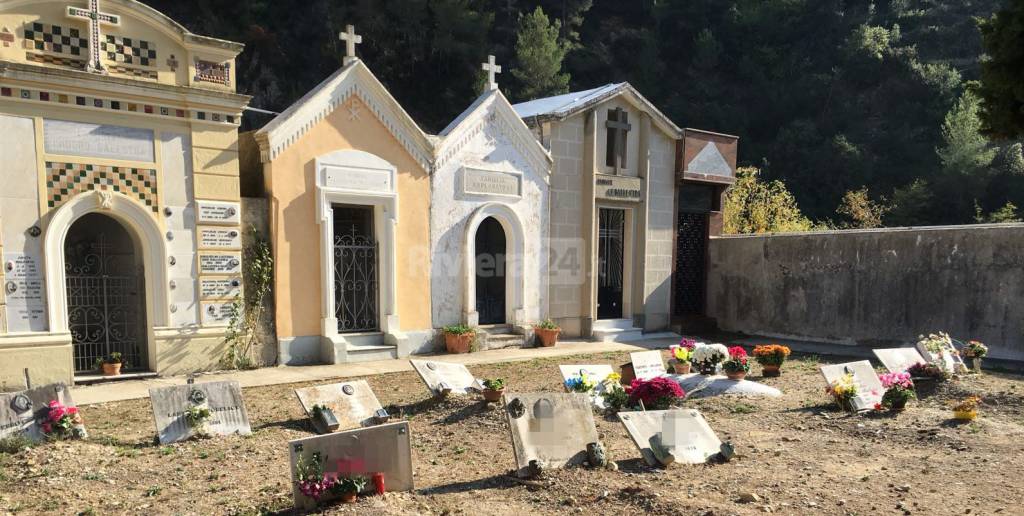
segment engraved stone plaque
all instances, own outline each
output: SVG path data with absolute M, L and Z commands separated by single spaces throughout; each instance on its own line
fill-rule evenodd
M 854 381 L 858 388 L 857 395 L 853 401 L 853 408 L 858 411 L 872 410 L 875 404 L 880 402 L 885 391 L 874 369 L 868 360 L 862 361 L 821 366 L 821 371 L 828 385 L 830 385 L 845 374 L 852 373 Z
M 241 237 L 239 229 L 235 228 L 204 228 L 199 229 L 199 248 L 216 248 L 241 249 Z
M 522 177 L 518 174 L 507 172 L 471 168 L 465 167 L 463 171 L 463 192 L 467 194 L 512 196 L 521 197 L 522 193 L 521 185 Z
M 602 395 L 606 389 L 603 380 L 614 371 L 611 365 L 559 365 L 559 369 L 563 379 L 563 383 L 573 377 L 579 377 L 581 373 L 586 374 L 588 379 L 597 382 L 596 386 L 590 393 L 590 397 L 595 407 L 601 409 L 605 408 L 604 399 Z
M 241 272 L 241 255 L 237 253 L 213 254 L 209 252 L 204 254 L 200 254 L 199 258 L 200 272 L 203 274 L 237 274 Z
M 200 282 L 200 289 L 201 297 L 205 299 L 213 299 L 232 298 L 241 293 L 242 283 L 241 277 L 232 277 L 230 278 L 203 278 Z
M 17 392 L 0 394 L 0 439 L 21 433 L 30 439 L 37 442 L 46 438 L 42 425 L 46 420 L 49 414 L 49 403 L 55 400 L 68 408 L 75 407 L 69 387 L 61 383 L 57 383 Z
M 699 411 L 690 409 L 638 412 L 618 412 L 618 418 L 623 424 L 634 443 L 639 449 L 645 461 L 651 466 L 672 464 L 673 462 L 691 464 L 703 464 L 712 456 L 719 453 L 722 444 Z M 654 448 L 660 448 L 656 454 Z M 666 460 L 665 456 L 672 457 Z
M 321 405 L 331 409 L 338 421 L 340 430 L 372 426 L 376 423 L 376 413 L 383 408 L 365 379 L 355 381 L 310 387 L 296 390 L 296 394 L 307 415 L 313 417 L 313 406 Z M 318 426 L 317 431 L 321 433 L 329 433 Z
M 559 468 L 569 465 L 579 465 L 587 459 L 586 446 L 599 441 L 590 400 L 586 395 L 577 393 L 507 393 L 502 396 L 511 433 L 514 453 L 518 471 L 521 476 L 527 472 L 531 461 L 537 460 L 546 468 Z
M 322 169 L 323 179 L 323 185 L 328 188 L 386 193 L 393 191 L 391 172 L 387 170 L 366 168 L 338 167 L 330 165 L 324 165 Z
M 149 389 L 158 437 L 161 444 L 171 443 L 187 439 L 197 433 L 197 429 L 190 425 L 185 414 L 190 407 L 204 407 L 210 409 L 211 417 L 205 424 L 205 430 L 211 435 L 227 435 L 234 434 L 247 435 L 251 433 L 250 424 L 239 384 L 235 381 L 223 381 Z
M 224 326 L 228 325 L 232 314 L 232 303 L 228 302 L 203 303 L 201 308 L 202 312 L 202 316 L 201 321 L 204 326 Z
M 102 158 L 146 162 L 150 163 L 155 161 L 154 152 L 154 134 L 152 130 L 118 126 L 45 119 L 43 128 L 45 153 L 52 154 Z
M 449 389 L 451 394 L 469 394 L 483 388 L 477 380 L 463 364 L 435 361 L 410 360 L 410 362 L 422 380 L 433 393 L 438 394 Z
M 637 352 L 630 353 L 630 356 L 634 371 L 635 377 L 642 380 L 647 380 L 661 376 L 664 376 L 667 372 L 665 368 L 661 352 L 657 350 Z
M 597 198 L 602 199 L 624 201 L 640 201 L 643 196 L 643 184 L 642 179 L 636 177 L 607 175 L 598 173 L 595 177 L 595 184 L 594 193 Z
M 916 364 L 920 363 L 924 364 L 928 361 L 914 348 L 889 348 L 885 349 L 873 349 L 873 352 L 889 372 L 896 373 L 906 372 L 908 368 Z
M 46 305 L 44 297 L 44 283 L 40 261 L 37 257 L 22 253 L 4 253 L 3 258 L 4 281 L 0 288 L 3 288 L 6 305 L 6 316 L 9 332 L 45 331 L 48 324 L 46 318 Z
M 197 222 L 200 224 L 221 224 L 238 225 L 240 222 L 240 204 L 235 202 L 227 202 L 198 200 L 196 203 L 197 207 Z

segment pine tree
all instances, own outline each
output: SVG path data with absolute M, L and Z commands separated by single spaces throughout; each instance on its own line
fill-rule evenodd
M 550 22 L 541 8 L 537 7 L 532 13 L 520 17 L 516 48 L 516 58 L 517 66 L 511 73 L 520 85 L 518 98 L 524 100 L 560 94 L 567 92 L 570 76 L 562 71 L 562 64 L 569 46 L 559 38 L 560 21 Z
M 983 116 L 986 132 L 996 137 L 1009 138 L 1024 136 L 1024 86 L 1024 43 L 1024 0 L 1013 0 L 1008 3 L 1006 8 L 980 23 L 983 43 L 988 59 L 982 61 L 981 74 L 982 81 L 979 92 L 983 100 Z

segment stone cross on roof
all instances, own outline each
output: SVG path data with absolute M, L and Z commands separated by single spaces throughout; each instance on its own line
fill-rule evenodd
M 356 34 L 353 25 L 346 25 L 346 31 L 339 34 L 339 39 L 340 39 L 346 42 L 346 53 L 343 64 L 347 65 L 348 64 L 356 59 L 355 51 L 356 45 L 362 43 L 362 36 Z
M 88 8 L 84 9 L 72 6 L 67 6 L 67 16 L 71 18 L 85 19 L 89 21 L 88 42 L 90 53 L 90 60 L 86 69 L 91 72 L 103 72 L 105 71 L 100 58 L 101 36 L 101 25 L 104 24 L 115 26 L 120 26 L 120 16 L 100 12 L 99 0 L 88 0 Z
M 482 64 L 482 69 L 488 72 L 488 91 L 498 90 L 498 85 L 496 81 L 496 74 L 502 73 L 502 67 L 496 64 L 494 55 L 488 55 L 488 62 Z

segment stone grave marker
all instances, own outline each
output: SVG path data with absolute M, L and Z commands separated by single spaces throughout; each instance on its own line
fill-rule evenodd
M 211 416 L 204 426 L 206 432 L 215 435 L 227 435 L 234 434 L 247 435 L 252 432 L 238 381 L 223 381 L 191 384 L 150 389 L 150 393 L 158 437 L 161 444 L 171 443 L 187 439 L 199 433 L 199 429 L 192 428 L 187 421 L 186 412 L 192 407 L 205 407 L 210 410 Z
M 638 352 L 629 353 L 633 367 L 635 377 L 642 380 L 647 380 L 668 374 L 667 373 L 662 356 L 661 351 L 657 350 Z
M 511 434 L 518 475 L 523 477 L 532 476 L 539 468 L 543 470 L 581 464 L 587 460 L 587 444 L 599 442 L 589 397 L 579 393 L 505 393 L 503 397 Z
M 367 486 L 364 491 L 369 492 L 375 489 L 371 477 L 376 473 L 382 473 L 386 491 L 410 491 L 414 489 L 410 426 L 407 421 L 376 426 L 293 440 L 289 442 L 290 466 L 294 500 L 296 507 L 310 507 L 313 501 L 300 492 L 297 483 L 296 467 L 300 458 L 308 464 L 316 455 L 321 462 L 325 475 L 333 478 L 359 476 L 367 478 Z
M 924 343 L 918 342 L 915 347 L 920 353 L 920 355 L 928 361 L 941 367 L 948 373 L 956 373 L 966 371 L 967 368 L 955 346 L 950 342 L 945 344 L 942 350 L 937 353 L 930 351 Z
M 303 408 L 312 421 L 318 433 L 328 433 L 341 430 L 370 426 L 387 421 L 387 415 L 366 380 L 355 381 L 310 387 L 294 390 Z M 313 410 L 317 406 L 325 407 L 327 412 Z M 317 413 L 323 414 L 317 417 Z
M 563 379 L 563 383 L 571 378 L 579 376 L 581 372 L 585 373 L 588 378 L 596 382 L 596 387 L 591 391 L 590 395 L 593 405 L 600 409 L 605 409 L 605 403 L 602 395 L 605 391 L 604 379 L 614 371 L 611 365 L 559 365 L 560 372 Z
M 820 366 L 821 371 L 826 381 L 830 385 L 845 374 L 852 373 L 854 381 L 858 388 L 858 393 L 851 403 L 856 411 L 872 410 L 876 403 L 880 403 L 885 391 L 870 361 L 864 360 L 862 361 Z
M 455 394 L 459 395 L 470 394 L 476 391 L 482 390 L 482 385 L 470 372 L 465 365 L 461 364 L 438 361 L 420 360 L 410 360 L 410 362 L 422 380 L 435 395 L 443 396 L 449 394 Z
M 640 412 L 619 412 L 618 416 L 633 441 L 640 450 L 645 461 L 652 466 L 662 465 L 667 467 L 673 463 L 702 464 L 721 451 L 721 442 L 699 411 L 691 409 L 678 409 Z
M 55 400 L 67 408 L 76 407 L 72 399 L 69 387 L 61 383 L 56 383 L 16 392 L 0 394 L 0 438 L 6 438 L 20 433 L 29 439 L 38 442 L 46 438 L 41 424 L 46 421 L 49 414 L 49 403 Z M 80 429 L 84 438 L 84 424 Z
M 916 348 L 886 348 L 884 349 L 873 349 L 872 351 L 889 372 L 894 373 L 899 373 L 906 372 L 908 368 L 918 363 L 926 363 L 927 361 L 919 352 Z

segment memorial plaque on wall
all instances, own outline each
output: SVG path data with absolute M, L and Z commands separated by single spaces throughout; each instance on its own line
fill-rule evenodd
M 5 253 L 3 257 L 4 279 L 3 287 L 6 305 L 6 315 L 9 332 L 45 331 L 47 327 L 43 274 L 39 259 L 33 256 L 21 253 Z
M 339 189 L 386 193 L 393 191 L 392 174 L 390 170 L 364 168 L 344 167 L 339 167 L 331 165 L 323 165 L 322 172 L 322 183 L 325 187 Z
M 201 297 L 205 299 L 217 299 L 232 298 L 241 293 L 242 282 L 240 277 L 232 277 L 230 278 L 204 278 L 200 280 L 200 289 Z
M 196 202 L 197 208 L 197 222 L 200 224 L 223 224 L 236 225 L 240 223 L 240 204 L 232 202 L 208 201 L 200 200 Z
M 199 258 L 200 274 L 207 274 L 222 275 L 233 274 L 237 274 L 241 272 L 241 258 L 239 253 L 226 253 L 222 254 L 208 253 L 199 254 Z
M 205 326 L 225 326 L 229 324 L 233 311 L 233 306 L 231 302 L 212 302 L 212 303 L 202 303 L 202 324 Z
M 43 128 L 44 138 L 44 150 L 49 154 L 103 158 L 144 162 L 154 162 L 154 134 L 152 130 L 118 126 L 45 119 Z
M 220 248 L 237 249 L 241 248 L 241 238 L 240 231 L 236 228 L 208 228 L 204 227 L 199 229 L 199 248 Z
M 50 402 L 55 400 L 67 408 L 76 407 L 71 397 L 70 389 L 66 385 L 58 383 L 12 393 L 0 394 L 0 439 L 21 433 L 33 441 L 42 441 L 46 436 L 42 424 L 48 419 Z
M 595 184 L 594 193 L 596 198 L 609 200 L 628 201 L 640 201 L 643 196 L 643 180 L 637 177 L 621 176 L 616 176 L 604 174 L 597 174 L 595 177 Z
M 212 435 L 228 435 L 233 434 L 250 435 L 251 428 L 238 381 L 222 381 L 149 389 L 156 428 L 160 443 L 164 444 L 180 441 L 202 432 Z M 189 424 L 187 413 L 192 407 L 207 408 L 210 412 L 210 417 L 199 425 Z
M 463 168 L 463 193 L 481 195 L 497 195 L 521 197 L 521 187 L 522 175 L 508 172 L 470 168 Z

